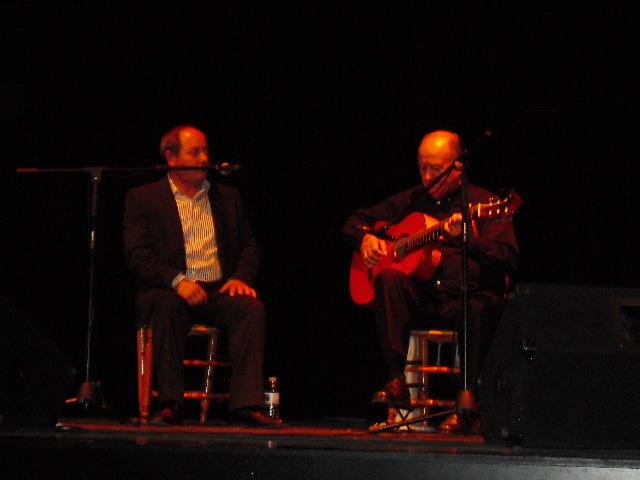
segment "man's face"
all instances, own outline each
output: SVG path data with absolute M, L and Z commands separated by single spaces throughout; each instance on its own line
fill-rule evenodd
M 455 152 L 450 149 L 447 140 L 440 138 L 426 138 L 421 144 L 418 151 L 418 162 L 422 182 L 425 187 L 429 187 L 429 192 L 433 198 L 439 199 L 458 188 L 461 183 L 461 172 L 454 168 L 434 185 L 430 185 L 437 177 L 450 167 L 456 159 Z
M 177 155 L 169 153 L 168 160 L 169 167 L 197 167 L 209 165 L 208 149 L 206 137 L 203 133 L 198 130 L 192 128 L 188 128 L 180 131 L 181 147 Z M 207 177 L 207 169 L 203 170 L 177 170 L 173 172 L 184 182 L 193 183 L 200 183 Z

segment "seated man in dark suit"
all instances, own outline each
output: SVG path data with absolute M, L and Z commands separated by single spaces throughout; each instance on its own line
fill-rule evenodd
M 133 188 L 126 196 L 123 226 L 123 239 L 126 264 L 136 277 L 135 298 L 139 325 L 151 325 L 153 329 L 154 360 L 160 409 L 152 418 L 154 423 L 181 424 L 183 420 L 184 371 L 182 363 L 185 355 L 186 339 L 192 323 L 200 323 L 220 327 L 227 336 L 232 367 L 228 421 L 233 424 L 269 427 L 280 427 L 283 421 L 266 416 L 261 409 L 264 399 L 263 376 L 262 372 L 265 343 L 265 309 L 254 288 L 260 264 L 260 252 L 251 227 L 244 213 L 240 193 L 234 188 L 207 180 L 209 157 L 206 135 L 196 128 L 186 125 L 173 128 L 164 135 L 161 141 L 161 154 L 169 167 L 168 174 L 158 181 Z

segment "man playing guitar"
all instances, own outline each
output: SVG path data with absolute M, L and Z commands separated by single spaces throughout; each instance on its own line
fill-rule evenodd
M 438 130 L 424 136 L 418 148 L 418 165 L 422 184 L 400 192 L 370 207 L 356 210 L 346 220 L 341 232 L 354 251 L 350 275 L 351 295 L 355 303 L 373 308 L 379 342 L 386 370 L 381 389 L 373 395 L 372 404 L 396 406 L 406 405 L 410 397 L 404 374 L 410 329 L 445 329 L 458 331 L 458 339 L 463 338 L 463 273 L 462 159 L 464 153 L 458 135 L 450 131 Z M 519 250 L 511 217 L 519 205 L 519 197 L 498 199 L 494 194 L 470 183 L 467 190 L 471 227 L 467 236 L 467 275 L 466 378 L 470 389 L 475 396 L 481 367 L 505 305 L 506 280 L 516 267 Z M 451 431 L 460 427 L 459 419 L 455 415 L 440 424 L 442 430 Z

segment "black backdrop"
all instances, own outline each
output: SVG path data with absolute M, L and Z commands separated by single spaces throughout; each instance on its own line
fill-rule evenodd
M 194 123 L 208 134 L 213 162 L 242 163 L 240 173 L 218 179 L 240 187 L 264 252 L 260 291 L 268 309 L 269 326 L 265 375 L 280 376 L 284 414 L 292 418 L 316 418 L 325 415 L 362 416 L 380 367 L 370 313 L 350 303 L 347 281 L 351 253 L 340 239 L 340 226 L 349 212 L 418 182 L 415 152 L 422 134 L 439 127 L 457 130 L 468 147 L 488 128 L 494 135 L 471 160 L 470 180 L 494 190 L 514 187 L 525 202 L 515 219 L 522 255 L 516 282 L 637 286 L 638 262 L 631 233 L 636 220 L 638 166 L 631 146 L 635 95 L 630 76 L 638 60 L 628 49 L 635 29 L 623 9 L 612 12 L 604 6 L 561 7 L 552 2 L 414 2 L 398 6 L 349 5 L 345 2 L 280 2 L 241 7 L 230 1 L 146 9 L 125 5 L 94 6 L 73 2 L 44 5 L 9 0 L 2 5 L 2 110 L 6 119 L 2 181 L 3 229 L 1 291 L 75 363 L 83 380 L 88 313 L 90 203 L 92 183 L 86 167 L 99 167 L 95 278 L 96 317 L 92 329 L 90 377 L 101 381 L 108 405 L 135 415 L 135 366 L 130 277 L 121 264 L 121 219 L 123 196 L 129 187 L 156 178 L 158 173 L 121 171 L 162 163 L 157 152 L 160 135 L 175 123 Z M 76 170 L 57 173 L 15 173 L 21 167 Z

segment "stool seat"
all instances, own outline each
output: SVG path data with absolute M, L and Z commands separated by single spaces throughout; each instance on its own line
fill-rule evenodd
M 414 372 L 414 373 L 437 374 L 452 374 L 450 373 L 459 374 L 460 372 L 460 367 L 454 367 L 434 365 L 407 365 L 405 369 L 405 373 Z
M 411 335 L 418 337 L 424 337 L 428 341 L 432 342 L 445 343 L 451 343 L 455 342 L 456 338 L 456 332 L 447 330 L 430 330 L 424 331 L 416 330 L 412 330 Z

